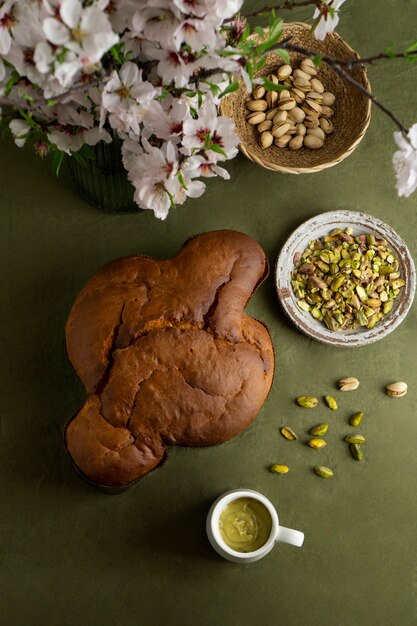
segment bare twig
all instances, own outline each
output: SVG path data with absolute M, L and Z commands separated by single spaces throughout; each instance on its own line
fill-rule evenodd
M 318 7 L 322 4 L 320 0 L 302 0 L 298 2 L 295 0 L 282 0 L 284 1 L 274 6 L 266 5 L 259 9 L 250 13 L 244 15 L 242 16 L 246 18 L 258 16 L 262 13 L 271 12 L 269 11 L 273 10 L 277 11 L 286 9 L 291 10 L 301 7 L 312 5 L 314 5 Z
M 351 84 L 368 98 L 379 108 L 386 114 L 390 117 L 392 121 L 396 124 L 403 134 L 407 134 L 408 130 L 394 114 L 391 110 L 390 110 L 381 102 L 359 82 L 354 79 L 349 73 L 336 64 L 330 66 L 339 76 Z
M 402 133 L 407 134 L 408 130 L 395 115 L 392 111 L 391 111 L 360 83 L 351 76 L 342 66 L 350 68 L 353 65 L 358 65 L 385 57 L 382 52 L 382 56 L 378 55 L 368 58 L 368 60 L 359 58 L 347 61 L 342 61 L 334 57 L 324 55 L 320 58 L 342 78 L 351 84 L 368 98 L 379 108 L 390 117 L 393 122 L 398 126 Z M 285 49 L 291 51 L 298 52 L 306 56 L 311 58 L 318 55 L 318 51 L 311 50 L 295 44 L 290 43 L 291 36 L 287 38 L 278 44 L 274 49 Z

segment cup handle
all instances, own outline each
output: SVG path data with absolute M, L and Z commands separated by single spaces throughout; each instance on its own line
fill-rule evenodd
M 304 533 L 296 530 L 287 528 L 279 525 L 277 535 L 275 541 L 284 543 L 292 545 L 298 547 L 302 547 L 304 540 Z

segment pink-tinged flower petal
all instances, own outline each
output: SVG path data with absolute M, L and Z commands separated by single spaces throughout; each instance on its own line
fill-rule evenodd
M 65 25 L 60 22 L 54 18 L 46 18 L 43 23 L 43 30 L 47 38 L 52 44 L 56 45 L 60 45 L 64 44 L 68 42 L 70 38 L 69 32 Z
M 111 135 L 104 129 L 102 129 L 95 127 L 84 133 L 85 142 L 90 146 L 94 146 L 100 141 L 104 141 L 109 144 L 112 140 Z
M 0 81 L 1 81 L 5 78 L 6 74 L 6 70 L 3 62 L 0 58 Z M 0 87 L 0 94 L 1 92 L 1 85 Z
M 408 136 L 408 137 L 413 148 L 417 150 L 417 123 L 416 123 L 409 129 Z
M 8 53 L 10 49 L 12 41 L 12 40 L 11 36 L 9 32 L 6 28 L 1 28 L 0 26 L 0 54 L 4 55 Z
M 123 84 L 129 87 L 135 84 L 138 79 L 139 75 L 139 71 L 137 65 L 131 62 L 127 62 L 122 65 L 120 72 L 120 77 Z
M 83 9 L 82 4 L 79 0 L 63 0 L 60 7 L 60 15 L 63 21 L 69 28 L 73 29 L 77 27 L 79 23 L 82 13 Z
M 53 59 L 52 49 L 50 45 L 46 42 L 39 42 L 36 47 L 34 53 L 34 61 L 39 72 L 43 74 L 47 73 L 50 69 L 51 64 Z

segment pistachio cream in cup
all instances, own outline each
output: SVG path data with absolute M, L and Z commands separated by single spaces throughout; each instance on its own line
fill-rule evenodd
M 259 560 L 268 554 L 272 549 L 277 541 L 301 547 L 304 540 L 304 533 L 280 526 L 277 512 L 273 504 L 262 494 L 256 491 L 248 489 L 236 489 L 222 495 L 214 502 L 209 511 L 206 522 L 206 529 L 209 542 L 217 553 L 227 560 L 237 563 L 251 563 Z

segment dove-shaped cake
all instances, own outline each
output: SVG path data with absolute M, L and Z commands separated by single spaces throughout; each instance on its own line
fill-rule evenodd
M 103 486 L 116 487 L 127 486 L 161 464 L 165 458 L 167 445 L 208 446 L 221 443 L 238 434 L 253 421 L 263 404 L 271 387 L 274 370 L 274 352 L 269 332 L 262 323 L 245 314 L 244 309 L 255 289 L 267 275 L 268 266 L 265 254 L 257 242 L 246 234 L 224 230 L 204 233 L 188 240 L 173 259 L 158 260 L 142 256 L 130 256 L 112 261 L 101 269 L 89 280 L 76 299 L 66 324 L 66 339 L 69 358 L 88 395 L 84 405 L 68 422 L 65 429 L 65 445 L 75 466 L 89 480 Z

